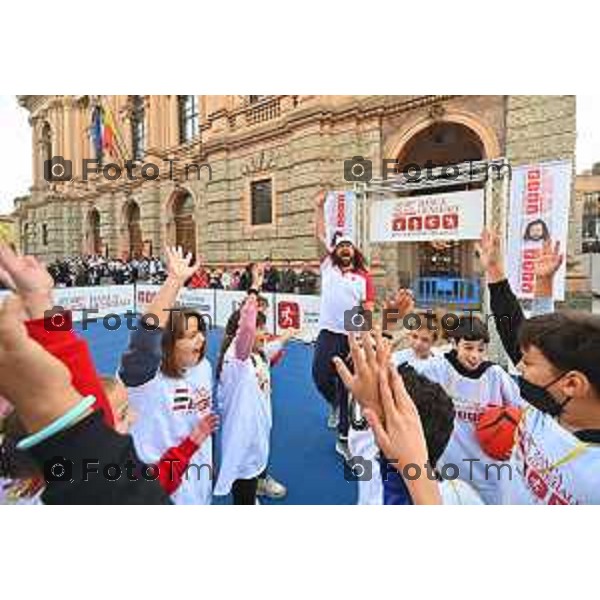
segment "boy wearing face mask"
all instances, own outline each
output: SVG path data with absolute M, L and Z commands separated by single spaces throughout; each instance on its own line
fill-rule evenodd
M 543 314 L 527 320 L 504 274 L 498 236 L 484 231 L 480 252 L 490 291 L 492 309 L 505 350 L 519 369 L 521 394 L 528 404 L 519 427 L 515 449 L 510 461 L 513 474 L 512 481 L 502 487 L 502 503 L 511 504 L 600 504 L 600 318 L 583 312 L 567 312 Z M 559 246 L 547 240 L 535 268 L 537 297 L 547 299 L 543 308 L 552 310 L 553 279 L 564 259 Z

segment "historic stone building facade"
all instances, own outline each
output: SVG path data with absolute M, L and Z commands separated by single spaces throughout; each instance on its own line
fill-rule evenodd
M 404 163 L 430 158 L 440 165 L 505 157 L 513 165 L 556 159 L 573 159 L 575 150 L 575 96 L 164 96 L 19 96 L 20 103 L 30 112 L 34 179 L 30 198 L 19 202 L 16 211 L 22 248 L 47 260 L 66 255 L 97 252 L 113 256 L 158 252 L 165 244 L 178 242 L 195 251 L 210 265 L 235 265 L 270 256 L 273 261 L 316 261 L 318 249 L 314 236 L 314 197 L 320 189 L 348 189 L 343 170 L 344 161 L 356 155 L 372 159 L 374 177 L 380 174 L 382 158 L 395 158 Z M 92 175 L 84 182 L 82 160 L 96 156 L 90 133 L 92 107 L 99 102 L 107 109 L 116 127 L 120 152 L 102 157 L 104 164 L 132 159 L 160 166 L 157 179 L 144 180 L 137 168 L 137 181 L 127 180 L 125 169 L 120 179 L 112 181 Z M 73 161 L 73 180 L 48 183 L 44 178 L 44 162 L 57 155 Z M 429 260 L 416 248 L 413 261 L 404 264 L 389 248 L 374 249 L 374 261 L 397 262 L 398 273 L 416 270 L 415 261 Z M 498 189 L 493 196 L 492 219 L 501 226 L 506 207 Z M 581 245 L 581 228 L 577 229 L 575 215 L 569 253 L 575 255 Z M 461 252 L 451 250 L 448 258 L 462 268 L 472 268 Z

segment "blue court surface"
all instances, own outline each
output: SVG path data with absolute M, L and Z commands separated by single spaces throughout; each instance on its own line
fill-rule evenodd
M 326 428 L 327 408 L 312 382 L 311 371 L 313 348 L 309 345 L 291 342 L 287 347 L 285 357 L 273 370 L 273 408 L 274 422 L 271 441 L 270 474 L 287 486 L 289 495 L 282 501 L 271 501 L 261 498 L 261 503 L 323 505 L 356 503 L 356 484 L 345 481 L 342 460 L 334 451 L 335 433 Z M 129 333 L 124 320 L 121 328 L 115 331 L 108 331 L 102 327 L 102 323 L 90 324 L 87 331 L 79 330 L 89 343 L 98 371 L 103 374 L 111 374 L 116 372 L 120 356 L 126 347 Z M 211 363 L 215 364 L 221 337 L 221 330 L 215 330 L 210 333 L 208 353 Z

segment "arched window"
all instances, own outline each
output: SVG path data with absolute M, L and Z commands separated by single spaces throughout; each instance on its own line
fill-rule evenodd
M 48 226 L 46 223 L 42 224 L 42 244 L 45 246 L 49 245 L 48 244 Z
M 133 160 L 142 160 L 145 153 L 146 134 L 145 121 L 145 107 L 144 96 L 131 96 L 131 125 L 132 147 Z
M 196 95 L 188 95 L 186 96 L 178 96 L 179 128 L 179 133 L 180 143 L 187 143 L 197 136 L 199 132 L 199 109 Z

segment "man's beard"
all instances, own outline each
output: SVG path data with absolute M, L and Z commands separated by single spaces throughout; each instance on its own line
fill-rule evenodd
M 347 267 L 352 266 L 353 261 L 353 257 L 349 255 L 345 254 L 337 256 L 340 262 L 340 263 L 343 267 Z

